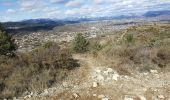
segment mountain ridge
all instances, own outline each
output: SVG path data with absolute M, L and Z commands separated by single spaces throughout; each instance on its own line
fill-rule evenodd
M 109 20 L 126 20 L 133 19 L 131 20 L 139 19 L 148 20 L 150 18 L 149 20 L 152 20 L 154 19 L 162 21 L 170 21 L 170 10 L 164 10 L 160 11 L 149 11 L 145 13 L 142 15 L 137 15 L 139 16 L 133 15 L 126 15 L 114 16 L 96 17 L 85 17 L 75 18 L 57 19 L 44 18 L 34 19 L 30 19 L 14 22 L 3 22 L 4 25 L 9 33 L 11 32 L 15 33 L 20 32 L 32 32 L 42 30 L 51 30 L 55 27 L 58 26 L 62 26 L 68 24 L 74 24 L 84 22 L 96 21 Z

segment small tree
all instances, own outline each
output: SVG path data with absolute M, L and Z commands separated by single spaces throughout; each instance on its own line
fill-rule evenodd
M 133 34 L 127 34 L 125 38 L 125 42 L 129 44 L 132 43 L 134 43 L 134 38 Z
M 11 38 L 6 32 L 2 25 L 0 25 L 0 55 L 3 55 L 12 54 L 15 49 L 15 45 Z
M 1 31 L 5 31 L 5 29 L 1 23 L 0 25 L 0 29 Z
M 82 34 L 77 34 L 77 35 L 74 40 L 73 43 L 73 49 L 75 52 L 82 53 L 88 50 L 88 47 L 89 43 L 86 39 Z

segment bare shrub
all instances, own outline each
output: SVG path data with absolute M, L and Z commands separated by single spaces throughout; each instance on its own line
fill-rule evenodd
M 53 85 L 57 82 L 62 80 L 62 79 L 66 77 L 70 70 L 74 69 L 74 68 L 79 66 L 79 65 L 76 60 L 73 59 L 69 49 L 61 49 L 57 44 L 53 44 L 53 45 L 46 47 L 41 47 L 31 52 L 27 53 L 21 53 L 17 54 L 17 56 L 13 58 L 11 58 L 4 56 L 0 56 L 0 96 L 2 99 L 5 98 L 9 98 L 16 97 L 20 95 L 26 91 L 41 91 L 52 86 Z

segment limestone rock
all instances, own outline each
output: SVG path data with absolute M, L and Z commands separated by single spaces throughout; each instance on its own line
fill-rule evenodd
M 150 72 L 155 74 L 159 72 L 156 70 L 150 70 Z
M 97 87 L 98 85 L 98 83 L 97 82 L 93 82 L 93 87 Z
M 166 98 L 162 95 L 158 95 L 158 98 L 162 99 Z
M 124 100 L 134 100 L 132 97 L 126 96 L 125 96 Z
M 100 75 L 98 75 L 97 78 L 99 81 L 103 81 L 104 80 L 104 76 Z
M 139 96 L 140 100 L 148 100 L 143 96 Z
M 97 73 L 101 73 L 101 70 L 97 69 L 96 71 Z
M 46 88 L 43 93 L 40 94 L 44 96 L 50 95 L 49 94 L 49 92 Z
M 98 98 L 100 99 L 106 97 L 102 94 L 97 96 L 99 97 Z
M 80 97 L 79 96 L 77 93 L 73 93 L 73 97 L 76 98 Z
M 98 94 L 93 94 L 94 97 L 98 96 L 96 95 Z
M 109 100 L 109 99 L 105 97 L 106 98 L 102 98 L 102 100 Z
M 116 81 L 117 81 L 119 76 L 116 72 L 114 75 L 113 73 L 112 79 Z
M 111 68 L 107 68 L 107 72 L 109 73 L 113 72 L 113 69 Z
M 64 82 L 62 83 L 63 87 L 68 88 L 69 86 L 67 82 Z

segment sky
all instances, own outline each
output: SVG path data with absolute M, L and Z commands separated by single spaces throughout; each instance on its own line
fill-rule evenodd
M 27 19 L 47 18 L 52 18 L 61 19 L 71 17 L 97 17 L 110 16 L 129 15 L 140 15 L 148 11 L 165 10 L 170 10 L 170 0 L 0 0 L 0 21 L 2 22 L 11 21 L 15 21 Z

